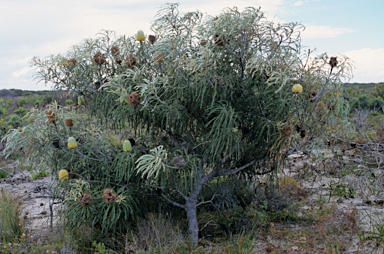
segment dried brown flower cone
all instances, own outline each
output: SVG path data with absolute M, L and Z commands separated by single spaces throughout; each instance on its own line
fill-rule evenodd
M 77 62 L 78 61 L 74 58 L 72 58 L 68 60 L 68 68 L 71 70 L 74 68 Z
M 205 46 L 208 42 L 208 41 L 204 39 L 200 41 L 200 45 L 203 46 Z
M 48 122 L 50 122 L 55 123 L 58 119 L 57 115 L 53 112 L 50 110 L 48 110 L 46 114 L 47 116 Z
M 226 41 L 225 36 L 223 35 L 219 36 L 221 35 L 216 34 L 214 37 L 215 44 L 218 46 L 224 46 L 224 45 Z
M 140 95 L 138 93 L 134 92 L 133 92 L 129 95 L 128 100 L 128 102 L 131 106 L 136 107 L 140 104 Z
M 92 196 L 88 193 L 83 193 L 79 201 L 81 204 L 81 205 L 86 207 L 87 206 L 91 205 L 92 201 Z
M 173 162 L 175 166 L 179 168 L 183 168 L 186 164 L 186 163 L 183 157 L 181 156 L 177 156 L 173 158 Z
M 94 55 L 93 59 L 96 64 L 101 65 L 105 63 L 106 59 L 105 54 L 101 54 L 101 52 L 99 51 Z
M 111 189 L 107 188 L 103 191 L 103 196 L 105 200 L 105 202 L 110 203 L 116 202 L 115 201 L 117 196 L 116 195 Z
M 73 125 L 73 120 L 70 118 L 66 118 L 65 121 L 65 126 L 68 127 L 72 127 Z
M 337 57 L 331 57 L 329 63 L 330 64 L 332 68 L 337 66 L 338 60 L 337 62 Z
M 293 131 L 291 126 L 289 125 L 284 125 L 282 128 L 281 132 L 283 136 L 288 137 L 292 135 Z
M 120 53 L 118 48 L 116 46 L 112 46 L 111 49 L 112 56 L 113 55 L 119 55 L 119 53 Z
M 383 142 L 384 140 L 384 128 L 382 128 L 376 131 L 376 133 L 378 142 Z
M 155 44 L 154 43 L 156 40 L 156 36 L 152 35 L 149 35 L 148 38 L 148 42 L 149 40 L 151 44 Z
M 118 55 L 114 56 L 114 58 L 115 62 L 119 65 L 121 65 L 122 61 L 123 63 L 123 57 L 121 55 Z
M 125 60 L 126 64 L 129 68 L 134 67 L 137 63 L 137 58 L 133 53 L 129 53 Z

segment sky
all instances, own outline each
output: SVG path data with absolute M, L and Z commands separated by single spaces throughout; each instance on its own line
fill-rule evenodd
M 51 86 L 40 83 L 33 79 L 34 69 L 29 66 L 29 60 L 35 56 L 43 58 L 51 55 L 64 54 L 73 46 L 88 38 L 95 38 L 97 33 L 103 30 L 113 30 L 119 35 L 133 36 L 139 30 L 143 30 L 147 34 L 151 34 L 150 25 L 160 7 L 167 2 L 147 0 L 116 0 L 112 1 L 106 0 L 0 0 L 0 47 L 2 51 L 0 55 L 0 89 L 51 90 Z M 240 11 L 249 6 L 256 7 L 261 7 L 261 11 L 265 12 L 269 20 L 277 23 L 296 22 L 303 24 L 306 28 L 302 34 L 301 44 L 308 49 L 316 50 L 313 55 L 319 55 L 326 52 L 329 56 L 343 54 L 352 60 L 355 66 L 352 79 L 345 82 L 370 83 L 384 82 L 384 14 L 384 0 L 242 0 L 233 1 L 225 0 L 178 0 L 180 13 L 198 10 L 207 15 L 213 16 L 219 14 L 224 8 L 237 6 Z

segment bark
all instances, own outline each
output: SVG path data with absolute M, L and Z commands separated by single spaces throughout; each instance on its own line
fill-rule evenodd
M 198 236 L 199 230 L 197 221 L 196 204 L 196 200 L 191 198 L 189 198 L 185 205 L 185 209 L 187 214 L 189 230 L 190 235 L 191 239 L 193 245 L 196 246 L 198 245 Z

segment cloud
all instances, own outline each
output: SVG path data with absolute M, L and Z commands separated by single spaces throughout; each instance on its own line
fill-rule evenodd
M 304 39 L 308 39 L 329 38 L 333 38 L 339 35 L 349 33 L 355 32 L 356 31 L 348 28 L 341 28 L 326 26 L 306 26 L 305 30 L 302 34 L 302 38 Z
M 19 70 L 15 71 L 12 73 L 12 77 L 18 78 L 28 73 L 28 71 L 32 70 L 31 69 L 30 67 L 27 67 L 23 68 Z
M 354 72 L 354 77 L 351 82 L 372 82 L 376 83 L 380 82 L 384 82 L 384 48 L 373 49 L 369 48 L 365 48 L 358 50 L 354 50 L 342 53 L 355 62 L 356 68 Z
M 294 3 L 293 6 L 299 6 L 304 4 L 304 2 L 302 1 L 298 1 Z

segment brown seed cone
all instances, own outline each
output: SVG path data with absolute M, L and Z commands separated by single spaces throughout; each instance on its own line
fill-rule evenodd
M 133 92 L 129 95 L 128 100 L 128 102 L 131 106 L 136 107 L 140 104 L 140 95 L 138 93 L 134 92 Z
M 293 131 L 291 126 L 289 125 L 284 125 L 282 128 L 281 132 L 283 136 L 288 137 L 292 135 Z
M 73 120 L 70 118 L 66 118 L 65 121 L 65 126 L 68 127 L 72 127 L 73 125 Z
M 152 35 L 150 35 L 149 34 L 148 39 L 152 45 L 153 43 L 154 45 L 154 43 L 156 40 L 156 36 Z
M 80 202 L 82 206 L 87 206 L 91 205 L 92 200 L 92 196 L 88 193 L 83 193 L 79 201 Z
M 208 41 L 204 39 L 200 41 L 200 45 L 203 46 L 205 46 L 208 42 Z
M 137 58 L 133 53 L 129 53 L 125 60 L 126 64 L 129 68 L 134 67 L 137 63 Z
M 111 49 L 112 56 L 113 55 L 119 55 L 119 53 L 120 53 L 118 48 L 116 46 L 112 46 Z
M 224 45 L 226 41 L 225 36 L 223 35 L 219 36 L 221 35 L 216 34 L 214 37 L 215 44 L 218 46 L 224 46 Z
M 116 202 L 115 201 L 117 196 L 116 195 L 111 189 L 107 188 L 103 191 L 103 196 L 105 200 L 105 202 L 110 203 Z
M 68 60 L 68 65 L 69 69 L 71 69 L 72 70 L 76 64 L 77 62 L 78 61 L 74 58 L 72 58 Z
M 123 63 L 123 57 L 121 55 L 118 55 L 114 56 L 114 58 L 115 62 L 119 65 L 121 65 L 122 61 Z
M 58 119 L 57 115 L 53 112 L 49 110 L 48 110 L 46 114 L 47 116 L 48 122 L 50 122 L 55 123 Z
M 101 52 L 99 51 L 94 55 L 93 59 L 96 64 L 101 65 L 105 63 L 106 59 L 105 54 L 101 54 Z
M 384 128 L 382 128 L 376 131 L 376 133 L 378 142 L 383 142 L 384 140 Z
M 333 67 L 336 67 L 338 62 L 336 57 L 331 57 L 329 63 L 333 69 Z

